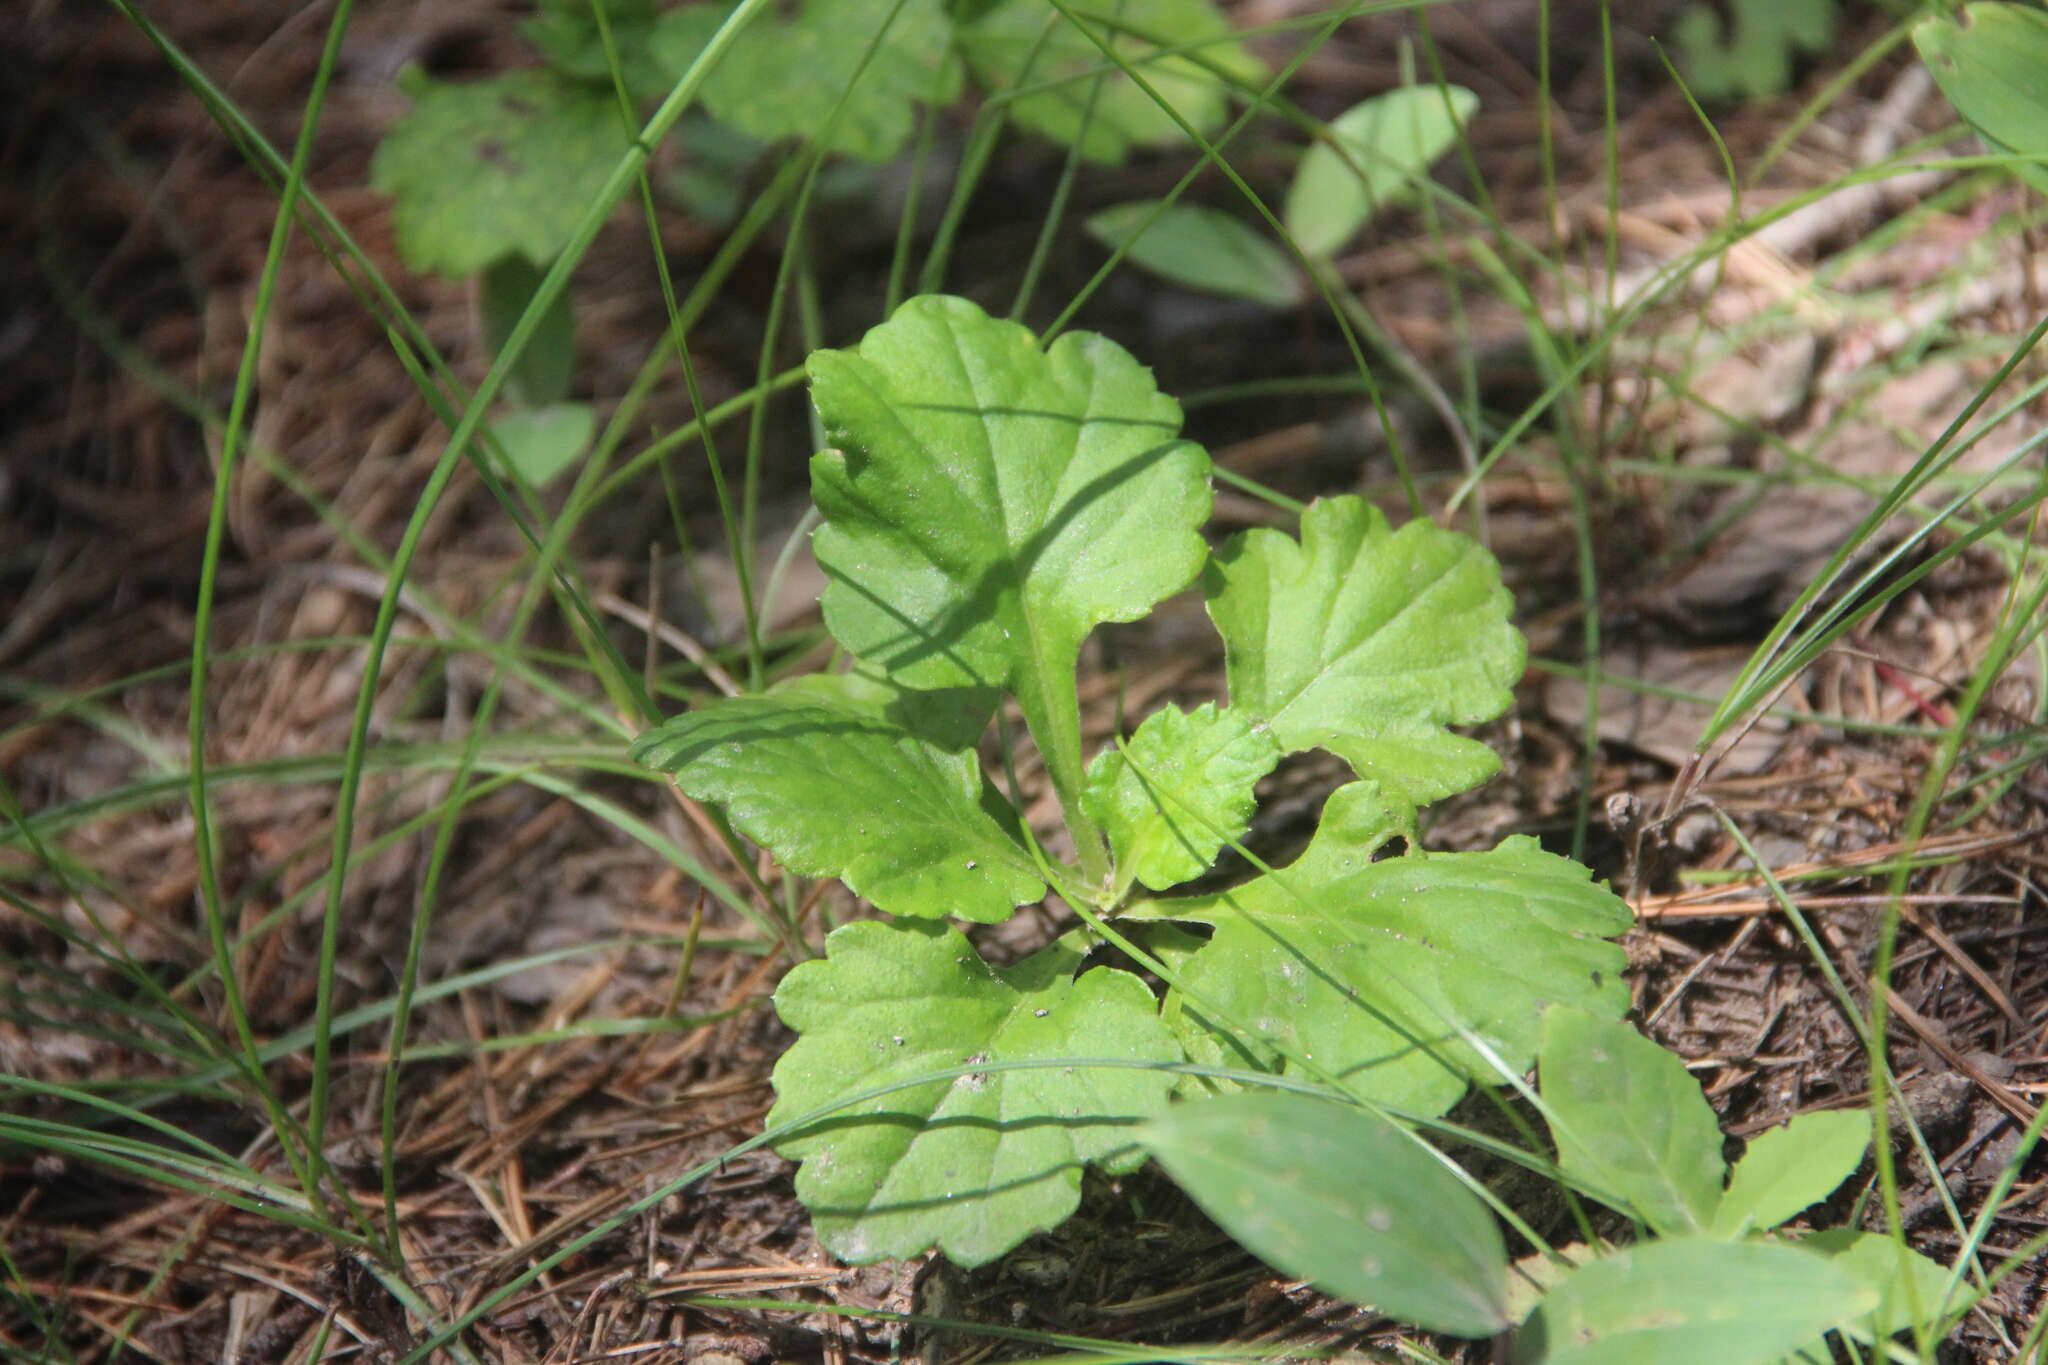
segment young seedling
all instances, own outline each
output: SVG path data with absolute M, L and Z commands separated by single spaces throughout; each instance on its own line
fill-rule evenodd
M 1144 1142 L 1181 1185 L 1243 1244 L 1289 1274 L 1423 1328 L 1472 1338 L 1513 1332 L 1517 1365 L 1582 1365 L 1655 1359 L 1668 1365 L 1751 1365 L 1836 1359 L 1823 1337 L 1837 1332 L 1864 1346 L 1943 1317 L 1950 1272 L 1881 1235 L 1841 1229 L 1790 1239 L 1769 1232 L 1832 1193 L 1862 1162 L 1873 1130 L 1867 1111 L 1804 1114 L 1754 1140 L 1729 1174 L 1716 1117 L 1682 1061 L 1622 1022 L 1561 1006 L 1545 1012 L 1539 1055 L 1541 1105 L 1556 1144 L 1556 1170 L 1571 1186 L 1629 1214 L 1648 1235 L 1623 1249 L 1572 1247 L 1510 1267 L 1493 1215 L 1447 1162 L 1417 1136 L 1373 1112 L 1316 1096 L 1255 1091 L 1178 1106 L 1143 1129 Z
M 1356 497 L 1312 503 L 1296 536 L 1260 528 L 1208 546 L 1209 463 L 1147 371 L 1106 337 L 1069 332 L 1050 345 L 958 298 L 919 297 L 853 347 L 810 357 L 811 394 L 830 446 L 811 463 L 826 625 L 860 667 L 693 709 L 647 733 L 633 751 L 801 875 L 836 876 L 893 920 L 843 926 L 778 989 L 777 1010 L 801 1038 L 777 1066 L 771 1126 L 801 1124 L 779 1146 L 802 1163 L 796 1186 L 828 1248 L 852 1262 L 914 1255 L 935 1246 L 961 1264 L 980 1264 L 1072 1213 L 1085 1164 L 1126 1171 L 1145 1158 L 1134 1125 L 1163 1112 L 1188 1060 L 1222 1065 L 1215 1087 L 1278 1072 L 1415 1114 L 1441 1113 L 1469 1088 L 1534 1061 L 1542 1008 L 1557 1002 L 1618 1018 L 1627 908 L 1578 866 L 1518 837 L 1482 853 L 1422 852 L 1416 808 L 1487 779 L 1499 764 L 1489 748 L 1450 729 L 1499 715 L 1525 659 L 1494 561 L 1474 542 L 1419 520 L 1397 529 Z M 1157 710 L 1120 743 L 1086 754 L 1075 668 L 1095 625 L 1135 619 L 1197 580 L 1225 645 L 1228 702 Z M 1287 754 L 1320 747 L 1342 757 L 1357 778 L 1331 795 L 1313 843 L 1295 862 L 1226 892 L 1168 896 L 1244 837 L 1258 781 Z M 1001 697 L 1018 707 L 1065 821 L 1060 857 L 986 779 L 974 748 Z M 1080 917 L 1081 926 L 1021 963 L 992 968 L 947 918 L 993 924 L 1052 892 Z M 1106 937 L 1170 983 L 1163 999 L 1135 972 L 1088 963 Z
M 1477 96 L 1459 86 L 1414 86 L 1364 100 L 1330 122 L 1325 136 L 1305 152 L 1286 195 L 1282 219 L 1288 238 L 1315 272 L 1327 272 L 1330 260 L 1380 211 L 1414 197 L 1419 178 L 1457 143 L 1460 131 L 1478 109 Z M 1139 201 L 1102 210 L 1087 221 L 1090 233 L 1144 269 L 1189 287 L 1278 306 L 1289 306 L 1304 297 L 1306 282 L 1291 256 L 1235 216 L 1203 206 Z

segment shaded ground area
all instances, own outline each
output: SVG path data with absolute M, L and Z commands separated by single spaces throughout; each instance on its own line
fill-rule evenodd
M 1488 730 L 1506 775 L 1434 812 L 1432 843 L 1473 848 L 1522 831 L 1585 854 L 1639 909 L 1630 944 L 1639 1019 L 1690 1063 L 1734 1136 L 1868 1095 L 1868 1064 L 1848 1006 L 1866 1001 L 1886 885 L 1923 780 L 2012 595 L 2004 560 L 1984 547 L 1915 582 L 1774 699 L 1773 711 L 1671 797 L 1708 712 L 1774 622 L 2043 312 L 2035 207 L 2001 181 L 1933 168 L 1820 197 L 1724 252 L 1639 317 L 1464 497 L 1470 460 L 1440 414 L 1466 404 L 1509 421 L 1557 377 L 1470 241 L 1398 215 L 1339 263 L 1426 385 L 1391 384 L 1384 415 L 1354 392 L 1234 401 L 1219 386 L 1347 369 L 1328 319 L 1208 302 L 1125 271 L 1080 316 L 1152 364 L 1220 465 L 1300 497 L 1351 489 L 1399 508 L 1398 458 L 1502 558 L 1535 659 L 1512 716 Z M 146 39 L 111 13 L 65 5 L 40 12 L 9 67 L 0 343 L 0 765 L 12 833 L 0 847 L 0 1072 L 146 1103 L 151 1117 L 284 1175 L 260 1111 L 214 1085 L 150 1089 L 206 1061 L 113 966 L 122 957 L 228 1038 L 230 1009 L 212 982 L 185 772 L 186 678 L 215 461 L 276 199 Z M 574 631 L 544 610 L 522 656 L 478 647 L 504 633 L 530 564 L 528 546 L 465 466 L 424 526 L 372 735 L 400 758 L 371 766 L 360 806 L 335 1005 L 372 1013 L 336 1050 L 328 1157 L 364 1207 L 379 1208 L 384 1025 L 456 747 L 511 657 L 484 771 L 516 774 L 465 808 L 446 869 L 397 1109 L 402 1254 L 427 1309 L 460 1314 L 535 1260 L 758 1131 L 785 1034 L 765 1000 L 785 962 L 768 938 L 622 832 L 618 808 L 711 865 L 723 857 L 695 814 L 604 769 L 603 697 L 560 658 Z M 222 890 L 246 938 L 233 949 L 257 1039 L 284 1041 L 278 1084 L 302 1098 L 336 780 L 384 571 L 447 434 L 348 285 L 302 236 L 285 265 L 256 381 L 249 456 L 229 492 L 206 729 Z M 1373 1348 L 1386 1325 L 1277 1278 L 1218 1234 L 1155 1172 L 1094 1188 L 1079 1218 L 989 1268 L 837 1267 L 817 1249 L 781 1159 L 759 1150 L 726 1160 L 497 1307 L 472 1336 L 487 1359 L 960 1360 L 1036 1350 L 909 1323 L 900 1313 L 1119 1340 Z M 2048 1088 L 2048 780 L 2038 762 L 2041 677 L 2025 655 L 1987 693 L 1908 881 L 1889 996 L 1906 1220 L 1917 1247 L 1948 1264 Z M 356 1256 L 259 1214 L 51 1153 L 0 1149 L 5 1349 L 185 1361 L 297 1359 L 327 1331 L 374 1359 L 402 1355 L 417 1323 Z M 1730 202 L 1719 155 L 1632 18 L 1617 31 L 1619 177 L 1607 187 L 1598 48 L 1585 12 L 1560 8 L 1553 107 L 1557 193 L 1544 188 L 1532 6 L 1492 3 L 1436 11 L 1429 57 L 1482 97 L 1472 160 L 1512 240 L 1565 246 L 1526 304 L 1585 341 L 1606 325 L 1598 309 L 1710 242 Z M 310 183 L 464 377 L 482 372 L 465 287 L 406 276 L 392 255 L 388 202 L 366 188 L 370 152 L 403 105 L 389 78 L 405 62 L 471 75 L 527 60 L 495 5 L 364 5 L 314 155 Z M 677 552 L 670 498 L 699 546 L 718 543 L 702 461 L 687 454 L 581 528 L 574 571 L 624 653 L 674 660 L 731 633 L 730 565 Z M 1904 52 L 1870 62 L 1781 147 L 1743 206 L 1787 205 L 1947 126 L 1949 113 Z M 276 146 L 289 146 L 326 16 L 225 4 L 162 6 L 168 33 Z M 1096 740 L 1128 709 L 1220 692 L 1220 650 L 1192 600 L 1094 643 Z M 578 274 L 587 391 L 621 393 L 665 321 L 645 235 L 623 214 Z M 1014 143 L 969 217 L 953 288 L 1000 307 L 1012 296 L 1061 158 Z M 869 186 L 819 230 L 827 332 L 847 341 L 876 316 L 894 233 L 886 187 Z M 776 275 L 772 242 L 746 260 L 692 339 L 711 402 L 751 385 Z M 1356 21 L 1303 69 L 1295 98 L 1321 116 L 1398 82 L 1413 18 Z M 2011 1274 L 1958 1334 L 1956 1360 L 2007 1360 L 2040 1309 L 2042 1269 Z M 1299 847 L 1335 774 L 1301 762 L 1270 779 L 1252 846 L 1275 861 Z M 810 439 L 794 402 L 773 418 L 766 523 L 796 524 Z M 2046 1230 L 2038 1156 L 1990 1213 L 1983 1266 Z M 1791 125 L 1796 99 L 1718 113 L 1735 164 L 1755 167 Z M 1164 190 L 1185 162 L 1167 157 L 1081 178 L 1075 212 Z M 1064 303 L 1103 259 L 1071 231 L 1038 297 Z M 678 279 L 702 270 L 718 238 L 673 212 L 661 228 Z M 1970 469 L 1996 466 L 2041 419 L 2037 402 L 1971 452 Z M 1884 1224 L 1860 1180 L 1814 1222 Z M 688 396 L 668 383 L 640 421 L 654 434 L 688 420 Z M 1278 521 L 1270 505 L 1224 492 L 1216 529 Z M 1863 557 L 1906 546 L 1891 582 L 1925 560 L 1903 517 Z M 1271 191 L 1288 168 L 1271 150 L 1246 149 L 1239 169 Z M 812 626 L 799 568 L 776 624 Z M 1273 0 L 1236 7 L 1248 25 L 1301 8 Z M 1834 59 L 1802 75 L 1809 96 L 1842 72 Z M 1847 20 L 1842 55 L 1883 30 Z

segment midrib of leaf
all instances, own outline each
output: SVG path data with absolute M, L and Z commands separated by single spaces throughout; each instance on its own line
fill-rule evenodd
M 1103 836 L 1081 807 L 1084 776 L 1076 667 L 1078 654 L 1048 639 L 1030 606 L 1030 534 L 1020 542 L 1013 511 L 1024 499 L 1004 487 L 1003 466 L 994 449 L 986 423 L 975 428 L 980 441 L 979 457 L 995 485 L 1007 558 L 1013 569 L 1014 617 L 1027 642 L 1028 665 L 1007 679 L 1043 759 L 1078 857 L 1085 885 L 1095 891 L 1107 883 L 1109 870 Z M 1079 446 L 1095 410 L 1101 376 L 1091 371 L 1088 406 L 1081 420 L 1073 424 L 1060 479 L 1047 491 L 1045 509 L 1030 509 L 1026 520 L 1050 527 L 1052 512 L 1062 505 L 1066 478 L 1079 455 Z M 949 318 L 946 328 L 958 373 L 979 411 L 992 410 L 972 348 L 963 341 Z M 1051 548 L 1051 538 L 1038 549 L 1041 555 Z

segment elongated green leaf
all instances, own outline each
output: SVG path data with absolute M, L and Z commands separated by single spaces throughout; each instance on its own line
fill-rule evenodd
M 1007 0 L 961 28 L 960 43 L 979 82 L 995 92 L 1020 91 L 1008 109 L 1018 124 L 1066 145 L 1078 142 L 1085 158 L 1119 164 L 1136 148 L 1188 144 L 1175 115 L 1205 136 L 1221 126 L 1229 109 L 1225 77 L 1249 80 L 1263 75 L 1263 65 L 1231 37 L 1232 30 L 1211 0 L 1123 0 L 1070 7 L 1076 19 L 1086 24 L 1131 65 L 1172 112 L 1107 62 L 1096 42 L 1041 0 Z
M 1831 1264 L 1854 1277 L 1877 1296 L 1870 1310 L 1847 1325 L 1848 1334 L 1865 1343 L 1919 1327 L 1936 1326 L 1944 1311 L 1954 1311 L 1975 1296 L 1967 1287 L 1958 1290 L 1955 1300 L 1946 1301 L 1951 1272 L 1934 1261 L 1880 1233 L 1835 1229 L 1809 1235 L 1793 1244 L 1801 1251 L 1829 1259 Z M 1807 1353 L 1818 1362 L 1832 1359 L 1817 1342 Z
M 1872 1126 L 1868 1112 L 1851 1110 L 1802 1115 L 1755 1138 L 1735 1165 L 1713 1220 L 1718 1235 L 1731 1236 L 1776 1227 L 1809 1206 L 1823 1200 L 1856 1170 L 1869 1146 Z
M 1128 246 L 1127 259 L 1150 272 L 1192 288 L 1283 308 L 1300 301 L 1303 282 L 1291 259 L 1266 237 L 1232 215 L 1203 206 L 1176 204 L 1154 216 L 1158 200 L 1121 204 L 1092 215 L 1087 222 L 1089 233 L 1111 248 Z
M 576 360 L 573 306 L 568 290 L 558 293 L 507 376 L 507 396 L 528 407 L 552 404 L 566 398 L 572 382 Z M 546 273 L 541 265 L 515 253 L 491 263 L 479 277 L 477 291 L 480 330 L 487 350 L 495 358 L 535 295 Z
M 812 460 L 813 494 L 826 519 L 812 543 L 831 581 L 821 599 L 827 625 L 841 644 L 914 688 L 1004 686 L 1016 694 L 1066 802 L 1078 801 L 1080 750 L 1074 673 L 1081 642 L 1096 623 L 1135 620 L 1198 574 L 1207 550 L 1197 530 L 1209 511 L 1208 458 L 1198 446 L 1177 439 L 1181 412 L 1125 350 L 1099 335 L 1068 333 L 1042 352 L 1024 327 L 990 318 L 969 301 L 937 296 L 912 299 L 852 350 L 815 352 L 809 362 L 813 398 L 832 446 Z
M 1469 90 L 1454 86 L 1420 86 L 1397 89 L 1355 105 L 1329 123 L 1329 141 L 1318 141 L 1304 156 L 1285 201 L 1283 221 L 1299 250 L 1312 257 L 1329 256 L 1344 246 L 1380 209 L 1415 196 L 1417 179 L 1456 144 L 1459 129 L 1475 114 L 1480 100 Z
M 1575 863 L 1542 851 L 1532 838 L 1516 837 L 1489 852 L 1414 855 L 1370 861 L 1371 849 L 1402 830 L 1405 813 L 1386 807 L 1369 783 L 1353 783 L 1330 796 L 1317 837 L 1295 864 L 1221 895 L 1152 901 L 1133 908 L 1133 916 L 1210 923 L 1216 933 L 1179 971 L 1186 995 L 1170 1003 L 1199 1018 L 1202 1001 L 1355 1082 L 1376 1101 L 1412 1113 L 1439 1112 L 1458 1100 L 1471 1080 L 1498 1080 L 1494 1064 L 1464 1039 L 1469 1035 L 1510 1069 L 1524 1069 L 1535 1055 L 1541 1010 L 1561 1002 L 1619 1017 L 1627 1005 L 1622 949 L 1604 940 L 1632 923 L 1628 908 Z
M 372 184 L 397 198 L 394 221 L 399 251 L 410 269 L 453 276 L 469 275 L 512 253 L 539 265 L 557 255 L 628 145 L 616 100 L 609 92 L 539 69 L 466 84 L 442 84 L 418 77 L 407 84 L 415 106 L 386 136 L 371 163 Z
M 1718 1120 L 1682 1061 L 1625 1023 L 1567 1009 L 1553 1009 L 1543 1018 L 1540 1063 L 1541 1089 L 1561 1168 L 1665 1235 L 1703 1231 L 1710 1226 L 1721 1197 L 1724 1166 Z
M 939 0 L 800 0 L 792 16 L 758 18 L 740 35 L 703 86 L 704 105 L 718 120 L 752 137 L 770 141 L 791 138 L 821 139 L 826 150 L 871 161 L 886 161 L 902 148 L 914 126 L 915 104 L 948 102 L 959 95 L 962 71 L 950 52 L 951 24 Z M 672 11 L 657 22 L 652 42 L 657 59 L 673 73 L 685 71 L 738 2 L 730 1 Z M 889 24 L 871 58 L 867 54 L 885 20 Z
M 1224 639 L 1231 705 L 1268 722 L 1286 751 L 1326 747 L 1399 797 L 1419 805 L 1474 786 L 1498 770 L 1498 757 L 1486 745 L 1443 728 L 1488 720 L 1506 711 L 1525 660 L 1525 643 L 1509 621 L 1510 601 L 1492 556 L 1470 538 L 1416 520 L 1393 532 L 1381 513 L 1354 496 L 1319 500 L 1303 512 L 1301 541 L 1264 527 L 1238 534 L 1218 551 L 1204 577 L 1209 611 Z
M 596 428 L 596 413 L 587 403 L 556 403 L 544 407 L 513 411 L 493 420 L 492 427 L 509 465 L 523 480 L 537 487 L 545 485 L 571 467 L 587 450 Z
M 1146 988 L 1130 973 L 1101 968 L 1073 978 L 1083 954 L 1061 942 L 1006 970 L 991 970 L 958 932 L 935 925 L 901 921 L 852 923 L 829 936 L 827 959 L 799 965 L 786 976 L 774 1001 L 784 1021 L 803 1036 L 777 1064 L 771 1126 L 875 1088 L 964 1065 L 1073 1059 L 1070 1065 L 979 1071 L 863 1099 L 780 1145 L 782 1153 L 803 1162 L 795 1184 L 826 1247 L 854 1264 L 912 1256 L 934 1246 L 961 1265 L 980 1265 L 1069 1216 L 1077 1204 L 1083 1164 L 1126 1171 L 1143 1161 L 1132 1125 L 1160 1111 L 1176 1077 L 1162 1070 L 1082 1065 L 1082 1059 L 1166 1063 L 1181 1057 Z
M 1641 1245 L 1601 1258 L 1570 1274 L 1546 1296 L 1516 1337 L 1514 1359 L 1527 1365 L 1768 1365 L 1825 1331 L 1869 1311 L 1877 1293 L 1820 1257 L 1778 1244 L 1677 1238 Z
M 1254 785 L 1277 765 L 1282 754 L 1270 735 L 1241 716 L 1210 703 L 1189 714 L 1169 705 L 1153 713 L 1121 747 L 1104 751 L 1090 768 L 1083 800 L 1087 812 L 1108 834 L 1125 886 L 1132 878 L 1157 891 L 1190 879 L 1206 871 L 1225 842 L 1245 834 L 1255 807 Z
M 895 914 L 995 922 L 1044 894 L 1044 886 L 1020 840 L 990 812 L 998 809 L 973 754 L 948 752 L 882 720 L 799 700 L 762 696 L 729 699 L 670 720 L 640 737 L 632 749 L 635 762 L 675 775 L 679 787 L 696 799 L 720 803 L 738 831 L 774 851 L 785 867 L 800 874 L 837 876 L 878 907 Z
M 2048 158 L 2048 66 L 2048 13 L 2031 6 L 2008 3 L 1974 3 L 1963 6 L 1961 23 L 1949 15 L 1932 15 L 1916 25 L 1912 34 L 1917 49 L 1948 100 L 1994 149 Z M 2013 169 L 2037 189 L 2048 194 L 2048 163 L 2037 161 Z
M 1362 1110 L 1299 1094 L 1248 1093 L 1178 1105 L 1142 1129 L 1144 1141 L 1182 1188 L 1242 1245 L 1288 1275 L 1310 1280 L 1327 1292 L 1429 1330 L 1470 1337 L 1490 1336 L 1507 1328 L 1507 1257 L 1498 1227 L 1482 1202 L 1409 1134 Z

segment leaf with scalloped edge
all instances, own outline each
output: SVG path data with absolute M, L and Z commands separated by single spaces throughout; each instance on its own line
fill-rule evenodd
M 458 277 L 472 274 L 514 252 L 537 264 L 549 262 L 561 249 L 629 145 L 613 94 L 545 70 L 526 70 L 483 81 L 445 84 L 412 74 L 403 83 L 415 104 L 381 142 L 370 166 L 373 186 L 395 196 L 394 224 L 400 255 L 411 269 Z
M 1030 1062 L 1071 1063 L 969 1072 L 857 1100 L 779 1144 L 781 1153 L 802 1162 L 795 1185 L 824 1245 L 839 1259 L 859 1264 L 917 1255 L 935 1246 L 961 1266 L 981 1265 L 1069 1216 L 1078 1205 L 1082 1168 L 1090 1162 L 1116 1173 L 1143 1162 L 1133 1125 L 1160 1112 L 1177 1077 L 1164 1069 L 1084 1065 L 1087 1060 L 1169 1064 L 1182 1058 L 1147 988 L 1129 972 L 1100 968 L 1074 976 L 1085 954 L 1062 940 L 1009 969 L 990 968 L 959 932 L 938 925 L 897 921 L 852 923 L 829 936 L 826 960 L 800 964 L 785 977 L 774 998 L 779 1014 L 801 1037 L 774 1069 L 777 1102 L 767 1118 L 771 1127 L 880 1087 L 963 1066 Z
M 1104 828 L 1116 857 L 1121 886 L 1133 879 L 1156 891 L 1184 882 L 1206 871 L 1226 842 L 1243 837 L 1255 808 L 1254 786 L 1280 762 L 1280 750 L 1268 733 L 1233 711 L 1209 703 L 1188 714 L 1168 704 L 1149 716 L 1125 742 L 1100 754 L 1089 770 L 1082 803 L 1088 815 Z
M 1074 18 L 1088 23 L 1172 110 L 1172 114 L 1127 75 L 1110 65 L 1090 36 L 1041 0 L 1008 0 L 962 26 L 959 42 L 978 80 L 992 91 L 1029 90 L 1009 103 L 1010 116 L 1020 125 L 1064 145 L 1078 142 L 1084 158 L 1120 164 L 1137 148 L 1190 145 L 1174 114 L 1205 136 L 1221 127 L 1231 108 L 1226 77 L 1252 81 L 1265 75 L 1264 66 L 1243 47 L 1212 0 L 1124 0 L 1073 7 Z
M 878 717 L 805 699 L 758 696 L 727 699 L 669 720 L 643 735 L 632 748 L 634 761 L 670 774 L 692 798 L 720 804 L 740 833 L 774 851 L 783 866 L 802 875 L 840 877 L 855 892 L 891 914 L 996 922 L 1044 895 L 1044 886 L 1004 804 L 990 792 L 974 753 L 944 750 Z
M 831 579 L 821 599 L 827 627 L 843 646 L 910 687 L 1001 686 L 1015 694 L 1050 766 L 1063 800 L 1078 800 L 1080 750 L 1075 671 L 1082 640 L 1100 622 L 1135 620 L 1198 575 L 1208 550 L 1198 530 L 1210 511 L 1209 458 L 1199 446 L 1178 439 L 1181 410 L 1126 351 L 1104 337 L 1070 331 L 1042 351 L 1025 327 L 993 319 L 964 299 L 930 295 L 910 300 L 852 349 L 815 352 L 809 361 L 813 400 L 831 446 L 811 461 L 813 495 L 826 521 L 812 539 L 817 561 Z
M 1792 84 L 1795 60 L 1804 52 L 1825 52 L 1834 41 L 1837 20 L 1835 0 L 1729 0 L 1730 23 L 1724 25 L 1721 8 L 1709 3 L 1694 4 L 1678 15 L 1670 31 L 1691 91 L 1703 100 L 1765 98 L 1785 92 Z
M 1378 847 L 1412 830 L 1412 814 L 1364 781 L 1331 794 L 1315 839 L 1294 864 L 1217 895 L 1147 901 L 1131 908 L 1132 917 L 1211 924 L 1215 931 L 1209 943 L 1179 965 L 1180 991 L 1167 1004 L 1199 1020 L 1204 1004 L 1329 1071 L 1350 1076 L 1362 1095 L 1407 1113 L 1438 1113 L 1457 1101 L 1471 1081 L 1498 1082 L 1499 1072 L 1468 1036 L 1510 1070 L 1526 1069 L 1536 1052 L 1541 1011 L 1556 1002 L 1619 1018 L 1628 1005 L 1624 950 L 1607 940 L 1633 923 L 1628 907 L 1579 866 L 1520 835 L 1487 852 L 1411 854 L 1372 861 Z
M 917 103 L 945 104 L 959 96 L 962 72 L 951 51 L 952 25 L 940 0 L 800 0 L 793 13 L 760 15 L 739 34 L 702 86 L 703 107 L 729 127 L 766 142 L 792 138 L 821 139 L 825 150 L 869 161 L 885 161 L 897 154 L 913 130 Z M 658 60 L 674 74 L 686 70 L 738 2 L 673 10 L 656 22 L 651 45 Z M 877 29 L 886 19 L 889 25 L 876 45 Z
M 1230 703 L 1235 709 L 1267 721 L 1288 753 L 1322 746 L 1348 761 L 1359 774 L 1417 806 L 1477 785 L 1499 769 L 1491 747 L 1445 728 L 1493 719 L 1513 703 L 1509 688 L 1525 667 L 1526 644 L 1510 622 L 1511 603 L 1493 557 L 1474 540 L 1418 519 L 1394 531 L 1379 511 L 1354 496 L 1315 501 L 1301 515 L 1301 540 L 1262 527 L 1234 535 L 1214 556 L 1204 576 L 1209 611 L 1225 641 Z
M 591 0 L 539 0 L 537 15 L 520 23 L 520 31 L 555 70 L 584 81 L 600 82 L 609 90 L 614 82 L 612 63 Z M 658 17 L 653 0 L 602 0 L 621 79 L 631 99 L 648 101 L 665 95 L 673 82 L 670 74 L 656 58 L 651 45 Z

